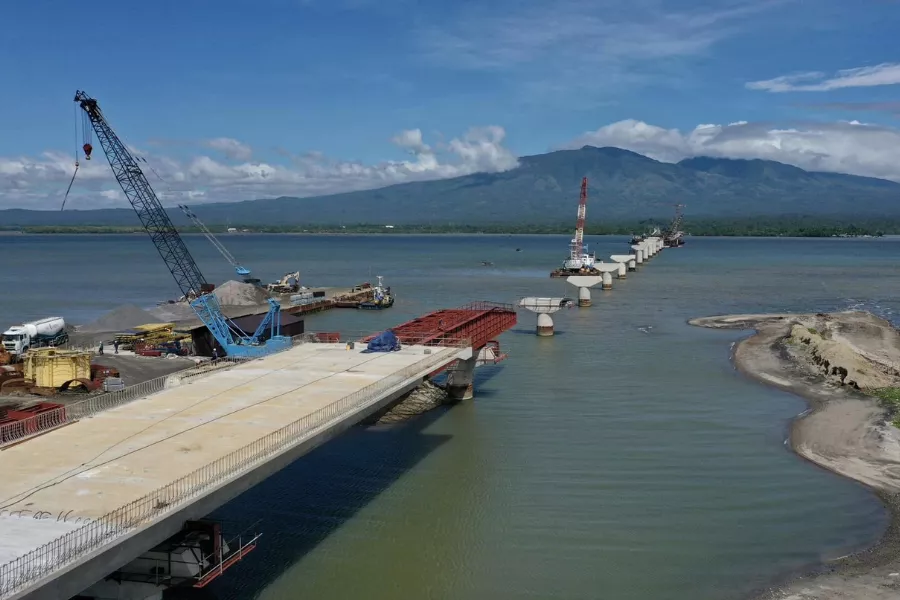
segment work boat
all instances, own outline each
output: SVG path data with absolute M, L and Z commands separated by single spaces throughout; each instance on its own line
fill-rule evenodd
M 576 256 L 577 252 L 577 242 L 574 238 L 570 245 L 571 251 L 570 258 L 566 259 L 563 264 L 563 269 L 574 271 L 579 271 L 583 269 L 592 270 L 596 262 L 595 254 L 588 251 L 588 245 L 584 243 L 580 256 Z
M 357 307 L 361 309 L 378 310 L 391 307 L 394 302 L 394 297 L 392 296 L 390 287 L 383 286 L 383 276 L 377 276 L 377 283 L 373 291 L 373 300 L 361 302 Z

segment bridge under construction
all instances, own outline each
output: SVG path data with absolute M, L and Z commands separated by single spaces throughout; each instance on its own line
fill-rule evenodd
M 168 376 L 156 393 L 137 398 L 117 391 L 119 402 L 92 400 L 104 409 L 69 413 L 21 427 L 0 451 L 0 475 L 4 482 L 0 505 L 0 599 L 68 599 L 76 595 L 97 598 L 158 598 L 175 577 L 158 577 L 165 561 L 152 561 L 148 554 L 223 504 L 321 444 L 403 397 L 432 373 L 449 369 L 448 393 L 457 400 L 472 393 L 472 372 L 480 351 L 517 322 L 511 305 L 475 303 L 455 309 L 438 311 L 393 328 L 403 347 L 395 352 L 365 352 L 365 344 L 296 342 L 292 348 L 191 377 Z M 207 580 L 211 566 L 221 569 L 226 562 L 221 546 L 213 545 L 215 554 L 181 579 L 197 588 Z M 157 577 L 108 579 L 111 572 L 128 565 L 149 565 Z M 238 544 L 242 552 L 253 544 Z

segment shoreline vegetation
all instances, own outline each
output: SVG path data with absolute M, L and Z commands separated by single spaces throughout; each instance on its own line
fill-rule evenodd
M 800 217 L 761 217 L 757 218 L 693 220 L 685 219 L 682 229 L 690 236 L 776 237 L 879 237 L 883 235 L 900 234 L 900 221 L 882 220 L 858 220 L 854 221 Z M 434 224 L 399 224 L 393 225 L 360 223 L 356 224 L 307 224 L 285 225 L 237 224 L 211 224 L 207 226 L 215 233 L 236 235 L 244 233 L 301 234 L 518 234 L 570 234 L 574 223 L 534 224 L 530 223 Z M 0 233 L 47 234 L 124 234 L 145 232 L 140 225 L 119 226 L 105 225 L 10 225 L 0 226 Z M 585 229 L 585 235 L 627 235 L 646 232 L 655 226 L 666 227 L 667 221 L 658 219 L 597 225 L 588 224 Z M 181 233 L 202 233 L 196 226 L 177 226 Z
M 758 600 L 886 600 L 900 597 L 900 428 L 900 345 L 900 333 L 887 321 L 866 312 L 849 311 L 837 313 L 716 316 L 689 320 L 690 325 L 718 329 L 755 330 L 755 334 L 734 344 L 733 363 L 738 371 L 760 382 L 805 398 L 810 408 L 791 422 L 789 442 L 794 452 L 814 464 L 867 486 L 880 498 L 892 516 L 886 534 L 871 548 L 820 566 L 806 574 L 757 596 Z

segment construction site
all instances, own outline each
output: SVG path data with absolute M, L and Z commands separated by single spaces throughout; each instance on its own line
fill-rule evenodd
M 90 161 L 95 135 L 123 192 L 176 283 L 181 296 L 150 307 L 122 305 L 88 323 L 73 324 L 57 315 L 8 326 L 0 350 L 0 471 L 10 490 L 5 512 L 0 511 L 0 599 L 37 597 L 156 600 L 169 588 L 202 588 L 255 549 L 260 534 L 249 531 L 226 540 L 219 523 L 206 519 L 211 511 L 346 429 L 360 423 L 392 423 L 440 406 L 473 399 L 476 367 L 497 364 L 508 358 L 497 338 L 517 324 L 517 305 L 477 300 L 454 308 L 441 308 L 392 327 L 363 332 L 306 331 L 305 316 L 332 309 L 385 310 L 395 305 L 394 294 L 382 277 L 342 288 L 305 286 L 297 269 L 266 285 L 233 255 L 189 206 L 178 205 L 234 271 L 236 277 L 217 286 L 207 280 L 128 147 L 115 134 L 95 100 L 80 90 L 74 100 L 82 111 L 83 157 Z M 610 291 L 613 272 L 622 280 L 668 245 L 661 236 L 649 236 L 631 245 L 632 253 L 599 261 L 583 241 L 589 180 L 582 179 L 575 235 L 563 266 L 552 274 L 579 288 L 577 307 L 590 307 L 592 285 Z M 536 334 L 543 338 L 554 335 L 550 314 L 576 305 L 571 298 L 522 298 L 518 307 L 538 314 Z M 86 475 L 110 449 L 114 449 L 115 478 Z M 45 494 L 32 491 L 33 478 L 60 478 L 58 487 Z
M 0 347 L 0 428 L 34 416 L 60 412 L 63 407 L 91 395 L 110 393 L 222 359 L 248 359 L 289 348 L 294 339 L 305 333 L 304 316 L 337 308 L 380 310 L 392 307 L 395 296 L 379 275 L 375 285 L 368 281 L 345 287 L 312 287 L 302 284 L 300 270 L 286 273 L 278 280 L 265 284 L 234 256 L 189 206 L 177 205 L 232 268 L 237 278 L 216 286 L 206 280 L 134 157 L 109 126 L 95 101 L 80 92 L 75 100 L 82 109 L 83 160 L 91 160 L 96 134 L 115 176 L 182 293 L 177 299 L 160 302 L 154 307 L 120 306 L 90 322 L 74 325 L 61 316 L 52 316 L 6 327 Z M 77 161 L 70 188 L 79 169 Z M 324 334 L 333 341 L 334 334 Z

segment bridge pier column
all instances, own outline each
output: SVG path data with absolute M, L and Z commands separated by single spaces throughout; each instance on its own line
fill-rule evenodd
M 554 326 L 552 318 L 549 314 L 543 313 L 538 313 L 536 332 L 537 336 L 545 337 L 554 336 Z
M 627 267 L 625 263 L 619 263 L 617 274 L 617 278 L 620 279 L 625 279 L 627 276 Z
M 448 372 L 447 385 L 447 398 L 450 403 L 455 403 L 464 400 L 468 400 L 474 398 L 474 389 L 473 384 L 475 367 L 480 349 L 477 350 L 470 359 L 463 360 L 459 360 L 455 368 Z
M 587 307 L 591 306 L 592 302 L 591 293 L 589 287 L 580 287 L 578 294 L 578 307 Z

